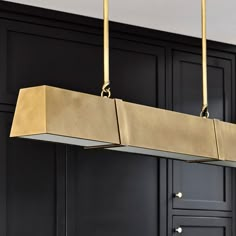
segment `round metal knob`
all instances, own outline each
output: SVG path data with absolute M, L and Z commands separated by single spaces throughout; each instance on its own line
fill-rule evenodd
M 179 234 L 181 234 L 183 231 L 184 230 L 180 227 L 179 227 L 175 229 L 175 232 Z
M 175 194 L 175 198 L 176 197 L 180 199 L 183 197 L 183 193 L 179 192 Z

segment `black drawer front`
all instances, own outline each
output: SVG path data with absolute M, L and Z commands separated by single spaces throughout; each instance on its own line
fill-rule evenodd
M 200 236 L 198 235 L 205 236 L 230 236 L 232 235 L 231 230 L 231 223 L 232 225 L 231 219 L 225 218 L 218 218 L 196 217 L 182 217 L 177 216 L 173 217 L 173 231 L 172 235 L 193 236 Z M 175 232 L 177 231 L 181 232 L 182 229 L 182 233 Z

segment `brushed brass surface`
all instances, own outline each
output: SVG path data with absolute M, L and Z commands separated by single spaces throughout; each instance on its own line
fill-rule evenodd
M 104 19 L 103 23 L 104 25 L 103 29 L 104 31 L 103 35 L 104 39 L 104 46 L 103 44 L 104 50 L 104 83 L 102 89 L 101 96 L 105 96 L 110 97 L 111 95 L 110 85 L 109 70 L 109 0 L 103 0 L 103 15 Z
M 117 99 L 110 99 L 78 92 L 46 86 L 40 86 L 21 90 L 19 96 L 12 126 L 11 137 L 24 137 L 46 141 L 61 142 L 77 145 L 76 139 L 83 140 L 81 145 L 88 141 L 91 148 L 108 148 L 113 150 L 137 153 L 155 156 L 191 161 L 206 161 L 210 164 L 235 166 L 236 161 L 235 157 L 236 147 L 234 143 L 234 139 L 236 135 L 236 125 L 211 119 L 205 119 L 198 117 L 146 106 L 130 103 Z
M 163 152 L 183 154 L 184 155 L 195 156 L 208 159 L 218 160 L 218 156 L 216 142 L 213 120 L 204 119 L 199 117 L 183 114 L 165 110 L 129 103 L 116 100 L 116 104 L 118 113 L 119 127 L 121 140 L 121 144 L 126 146 L 135 147 L 154 150 L 158 150 Z M 186 156 L 182 158 L 186 160 Z
M 108 143 L 119 144 L 119 135 L 117 123 L 115 103 L 114 100 L 110 99 L 78 92 L 47 86 L 40 86 L 31 88 L 23 89 L 20 92 L 11 132 L 11 137 L 22 136 L 28 136 L 43 134 L 47 134 L 91 140 Z
M 200 116 L 206 118 L 210 117 L 209 116 L 208 107 L 208 94 L 207 75 L 207 47 L 206 28 L 206 0 L 201 0 L 201 14 L 202 32 L 202 95 L 203 99 L 202 103 L 202 108 Z
M 215 124 L 216 136 L 218 148 L 219 158 L 222 161 L 236 162 L 236 125 L 231 123 L 223 122 L 218 120 L 214 120 Z
M 109 78 L 109 0 L 103 0 L 103 4 L 104 10 L 103 9 L 104 18 L 104 82 L 105 84 L 109 84 L 110 83 Z
M 46 95 L 46 86 L 41 86 L 30 89 L 21 89 L 19 93 L 15 112 L 11 130 L 10 137 L 14 137 L 18 136 L 35 134 L 46 133 L 46 99 L 45 101 Z

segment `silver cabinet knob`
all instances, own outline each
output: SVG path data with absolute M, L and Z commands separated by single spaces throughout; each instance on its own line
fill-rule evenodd
M 175 229 L 175 232 L 179 234 L 181 234 L 183 231 L 184 230 L 180 227 L 179 227 Z
M 175 194 L 175 197 L 181 199 L 183 197 L 183 193 L 179 192 Z

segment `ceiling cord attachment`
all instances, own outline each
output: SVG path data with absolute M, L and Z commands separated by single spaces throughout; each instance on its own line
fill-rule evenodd
M 109 86 L 111 85 L 108 83 L 104 83 L 103 87 L 102 88 L 101 96 L 104 97 L 110 98 L 111 96 L 111 90 Z
M 206 104 L 205 107 L 204 105 L 200 114 L 200 117 L 205 118 L 209 118 L 209 114 L 208 107 Z

